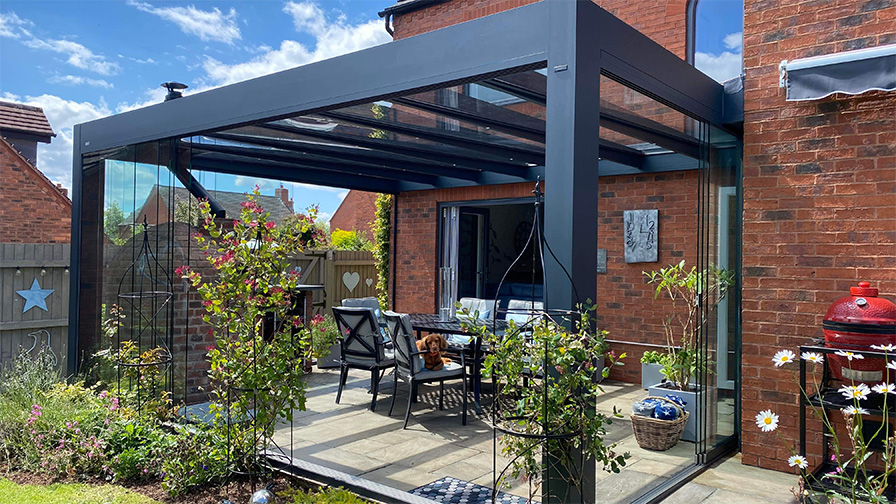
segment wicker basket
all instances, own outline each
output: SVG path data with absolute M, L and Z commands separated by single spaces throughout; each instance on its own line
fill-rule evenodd
M 679 411 L 679 416 L 674 420 L 663 420 L 637 415 L 631 415 L 631 423 L 636 440 L 641 448 L 658 451 L 665 451 L 677 444 L 682 435 L 689 416 L 688 412 L 675 402 L 665 398 L 656 396 L 651 396 L 646 399 L 653 399 L 672 404 Z

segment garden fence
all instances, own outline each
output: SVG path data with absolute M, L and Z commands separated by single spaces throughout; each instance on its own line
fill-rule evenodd
M 295 257 L 296 263 L 301 269 L 303 284 L 324 285 L 324 291 L 314 293 L 314 306 L 316 314 L 330 314 L 332 307 L 340 305 L 342 299 L 376 296 L 377 271 L 372 253 L 368 251 L 324 250 L 320 251 L 308 251 Z
M 11 244 L 0 244 L 0 366 L 7 364 L 23 350 L 30 350 L 35 354 L 41 346 L 47 345 L 57 360 L 61 366 L 66 353 L 68 335 L 70 244 Z

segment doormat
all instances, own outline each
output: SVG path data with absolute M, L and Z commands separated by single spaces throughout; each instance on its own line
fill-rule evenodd
M 492 504 L 492 489 L 487 487 L 451 477 L 445 477 L 438 480 L 412 490 L 409 493 L 442 503 L 461 504 Z M 498 491 L 496 502 L 502 504 L 540 504 L 535 501 L 530 501 L 526 498 Z

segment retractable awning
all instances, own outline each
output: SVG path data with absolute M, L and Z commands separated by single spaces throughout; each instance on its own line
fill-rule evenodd
M 889 91 L 896 90 L 896 44 L 787 61 L 783 60 L 779 66 L 781 78 L 780 85 L 786 88 L 787 101 L 817 100 L 835 93 L 855 95 L 874 90 Z

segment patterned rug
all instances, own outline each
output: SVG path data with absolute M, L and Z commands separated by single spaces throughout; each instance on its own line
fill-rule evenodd
M 487 487 L 451 477 L 445 477 L 438 480 L 410 491 L 411 494 L 427 498 L 442 503 L 463 504 L 492 504 L 492 489 Z M 535 501 L 529 501 L 524 497 L 498 492 L 496 502 L 502 504 L 540 504 Z

